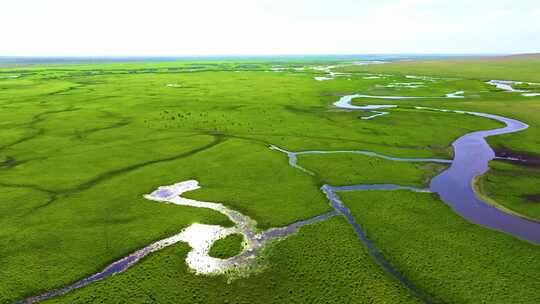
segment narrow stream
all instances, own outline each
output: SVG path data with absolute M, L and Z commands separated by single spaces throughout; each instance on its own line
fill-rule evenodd
M 333 208 L 338 212 L 344 216 L 352 227 L 358 237 L 366 247 L 369 253 L 375 260 L 382 267 L 392 276 L 400 282 L 416 296 L 420 300 L 425 303 L 430 303 L 432 302 L 429 296 L 420 291 L 410 280 L 398 271 L 388 262 L 369 238 L 359 224 L 355 221 L 354 217 L 350 211 L 341 201 L 336 192 L 339 191 L 350 191 L 373 190 L 409 190 L 419 192 L 429 192 L 428 190 L 412 188 L 413 187 L 402 187 L 395 185 L 363 185 L 343 187 L 336 187 L 325 185 L 321 189 L 326 195 Z
M 396 100 L 419 99 L 424 99 L 428 98 L 439 99 L 452 99 L 459 98 L 457 99 L 465 98 L 463 95 L 465 91 L 460 91 L 456 92 L 447 94 L 443 97 L 424 97 L 402 96 L 386 96 L 364 95 L 360 94 L 346 95 L 341 97 L 338 101 L 334 103 L 335 106 L 342 109 L 353 110 L 359 110 L 368 111 L 375 114 L 370 116 L 360 118 L 364 120 L 369 120 L 375 118 L 379 116 L 391 114 L 388 112 L 375 111 L 381 109 L 385 109 L 396 108 L 398 105 L 364 105 L 362 106 L 352 105 L 352 100 L 358 98 L 376 99 L 389 100 Z
M 397 271 L 384 257 L 369 238 L 359 224 L 355 221 L 354 217 L 350 211 L 341 201 L 337 192 L 352 191 L 367 191 L 374 190 L 385 191 L 406 190 L 416 192 L 432 193 L 429 189 L 422 189 L 414 187 L 389 184 L 380 184 L 378 185 L 361 185 L 339 186 L 324 185 L 321 189 L 325 194 L 334 210 L 345 217 L 355 232 L 358 237 L 366 247 L 369 253 L 379 265 L 385 269 L 388 273 L 399 281 L 415 295 L 420 300 L 425 303 L 431 303 L 430 297 L 421 291 L 406 277 Z M 271 149 L 286 154 L 288 157 L 290 165 L 311 175 L 315 174 L 299 165 L 297 155 L 320 154 L 327 154 L 344 153 L 357 154 L 386 159 L 388 160 L 402 162 L 418 162 L 451 163 L 450 160 L 427 158 L 398 158 L 367 151 L 311 151 L 291 152 L 273 145 L 269 147 Z
M 198 201 L 181 197 L 183 193 L 201 188 L 196 180 L 190 180 L 167 186 L 161 186 L 150 194 L 143 197 L 158 202 L 170 203 L 182 206 L 211 209 L 226 215 L 235 225 L 231 227 L 224 227 L 217 225 L 210 225 L 195 223 L 184 229 L 180 233 L 151 244 L 107 266 L 104 270 L 65 287 L 23 300 L 19 303 L 34 303 L 62 295 L 128 269 L 149 254 L 160 250 L 180 242 L 186 242 L 191 248 L 186 257 L 186 264 L 197 274 L 203 274 L 222 273 L 230 269 L 248 266 L 255 258 L 265 244 L 273 240 L 285 237 L 296 232 L 300 227 L 323 221 L 337 215 L 337 211 L 329 212 L 307 220 L 300 221 L 284 227 L 272 228 L 262 232 L 256 232 L 256 222 L 250 218 L 219 203 Z M 209 252 L 214 242 L 234 233 L 243 234 L 246 245 L 241 253 L 228 259 L 220 259 L 209 256 Z
M 517 81 L 499 80 L 492 80 L 488 82 L 487 83 L 487 84 L 495 86 L 499 89 L 509 92 L 522 93 L 521 95 L 527 97 L 533 97 L 540 96 L 540 93 L 530 92 L 532 91 L 521 89 L 516 89 L 512 86 L 514 85 L 527 84 L 533 86 L 540 86 L 540 83 L 524 82 Z
M 540 223 L 535 222 L 506 213 L 481 200 L 473 189 L 473 180 L 487 171 L 489 161 L 495 158 L 495 154 L 486 141 L 485 137 L 517 132 L 527 129 L 528 125 L 516 120 L 496 115 L 474 112 L 437 109 L 422 107 L 415 107 L 420 110 L 450 112 L 487 118 L 504 123 L 505 127 L 492 130 L 472 132 L 461 137 L 454 142 L 454 160 L 391 157 L 368 151 L 311 151 L 291 152 L 275 146 L 269 148 L 287 154 L 291 166 L 311 175 L 315 174 L 297 164 L 297 155 L 310 154 L 350 153 L 382 158 L 394 161 L 448 163 L 450 167 L 432 180 L 429 189 L 421 189 L 396 185 L 367 185 L 337 186 L 323 185 L 322 190 L 335 210 L 308 220 L 297 222 L 285 227 L 273 228 L 263 232 L 257 232 L 255 221 L 250 218 L 219 203 L 197 201 L 181 197 L 184 192 L 199 189 L 198 181 L 192 180 L 161 187 L 144 197 L 157 202 L 211 209 L 226 215 L 235 225 L 231 227 L 223 227 L 216 225 L 193 224 L 175 235 L 151 244 L 107 266 L 104 270 L 65 287 L 23 300 L 21 303 L 34 303 L 67 293 L 117 273 L 123 272 L 149 254 L 180 242 L 186 242 L 191 248 L 186 258 L 187 265 L 198 274 L 221 273 L 234 267 L 242 267 L 248 265 L 256 256 L 266 242 L 295 233 L 300 227 L 325 220 L 339 214 L 345 216 L 359 238 L 366 246 L 369 252 L 382 267 L 407 287 L 422 301 L 430 304 L 430 299 L 419 291 L 411 282 L 392 267 L 367 237 L 348 209 L 340 200 L 336 192 L 345 191 L 390 190 L 408 190 L 418 192 L 434 192 L 458 214 L 473 223 L 504 232 L 540 245 Z M 213 242 L 234 233 L 243 234 L 246 244 L 242 253 L 228 259 L 211 258 L 208 254 Z M 377 105 L 357 106 L 350 104 L 354 98 L 372 98 L 390 100 L 428 98 L 431 97 L 376 96 L 355 94 L 341 97 L 334 105 L 340 109 L 370 111 L 376 114 L 362 119 L 370 119 L 390 113 L 373 110 L 393 108 L 398 105 Z M 463 98 L 463 92 L 459 91 L 439 98 Z M 504 85 L 512 87 L 507 83 L 495 83 L 500 89 Z
M 293 167 L 311 175 L 315 175 L 313 172 L 299 165 L 298 164 L 297 155 L 322 154 L 356 154 L 379 158 L 395 161 L 404 162 L 424 162 L 435 163 L 450 164 L 453 162 L 450 160 L 430 158 L 401 158 L 384 155 L 377 153 L 369 151 L 359 150 L 348 150 L 325 151 L 319 150 L 307 151 L 291 152 L 271 144 L 270 149 L 278 151 L 287 154 L 289 160 L 289 164 Z

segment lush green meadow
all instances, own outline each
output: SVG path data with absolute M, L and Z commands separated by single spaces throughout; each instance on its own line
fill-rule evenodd
M 497 78 L 540 82 L 533 68 L 540 66 L 540 59 L 516 59 L 500 60 L 398 63 L 375 66 L 352 66 L 345 62 L 308 61 L 238 62 L 161 62 L 41 65 L 0 69 L 0 282 L 0 303 L 9 303 L 66 285 L 101 270 L 110 263 L 153 242 L 177 233 L 192 223 L 233 225 L 225 216 L 211 210 L 177 206 L 145 200 L 142 196 L 161 186 L 195 178 L 203 188 L 184 194 L 191 199 L 219 202 L 254 219 L 260 230 L 288 225 L 333 210 L 319 188 L 326 183 L 336 185 L 388 183 L 423 187 L 446 166 L 422 163 L 404 163 L 351 154 L 301 155 L 298 164 L 316 173 L 312 176 L 289 166 L 286 155 L 269 149 L 270 144 L 292 151 L 319 150 L 365 150 L 396 157 L 452 158 L 451 142 L 470 131 L 498 128 L 501 123 L 467 115 L 416 110 L 415 106 L 481 111 L 520 119 L 531 126 L 525 132 L 489 138 L 490 144 L 519 154 L 540 155 L 540 98 L 502 92 L 484 81 Z M 246 276 L 197 276 L 188 269 L 184 260 L 189 247 L 182 243 L 151 255 L 130 270 L 50 301 L 76 303 L 168 302 L 181 303 L 325 302 L 338 303 L 405 303 L 417 300 L 372 259 L 341 216 L 327 221 L 301 228 L 297 234 L 272 243 L 260 254 L 255 271 Z M 517 239 L 465 223 L 440 201 L 423 195 L 401 194 L 403 200 L 394 199 L 390 193 L 348 193 L 345 200 L 379 247 L 388 258 L 415 283 L 440 302 L 463 303 L 494 302 L 517 298 L 516 303 L 535 303 L 533 267 L 523 267 L 528 260 L 532 265 L 539 258 L 540 248 Z M 481 188 L 485 194 L 512 211 L 538 219 L 538 202 L 524 202 L 524 197 L 538 195 L 538 167 L 494 163 Z M 391 113 L 368 121 L 359 118 L 370 113 L 340 110 L 331 106 L 342 95 L 356 93 L 370 95 L 419 96 L 431 98 L 402 100 L 356 99 L 357 104 L 397 104 L 401 107 L 387 110 Z M 242 240 L 226 238 L 212 248 L 217 256 L 234 255 Z M 339 64 L 338 70 L 351 73 L 328 81 L 316 81 L 314 77 L 327 75 L 314 67 Z M 446 94 L 463 90 L 467 99 L 443 99 Z M 436 81 L 406 78 L 411 74 L 436 76 Z M 422 81 L 420 88 L 387 85 Z M 501 267 L 485 269 L 487 257 Z M 466 261 L 470 267 L 458 271 L 459 261 Z M 486 290 L 491 283 L 499 290 L 490 295 Z M 428 264 L 430 252 L 441 256 Z M 496 270 L 509 271 L 511 275 L 497 275 Z M 509 248 L 514 248 L 512 261 Z
M 416 283 L 418 287 L 431 296 L 435 303 L 537 303 L 540 299 L 538 292 L 540 281 L 534 278 L 540 270 L 540 266 L 537 262 L 540 258 L 540 251 L 536 245 L 520 241 L 510 236 L 482 228 L 469 223 L 454 213 L 431 194 L 415 193 L 404 191 L 386 192 L 368 191 L 366 192 L 349 192 L 341 194 L 343 200 L 352 211 L 357 221 L 362 224 L 368 236 L 398 270 Z
M 489 173 L 483 176 L 478 183 L 481 191 L 496 205 L 506 209 L 511 213 L 515 213 L 533 220 L 540 221 L 540 198 L 538 189 L 540 189 L 540 170 L 537 168 L 528 168 L 525 166 L 519 166 L 504 162 L 498 161 L 493 161 L 490 165 L 490 169 Z
M 210 249 L 209 256 L 224 259 L 229 258 L 241 253 L 243 248 L 244 237 L 240 234 L 232 234 L 228 236 L 215 242 Z
M 375 265 L 344 219 L 335 218 L 329 221 L 304 228 L 299 233 L 279 242 L 269 245 L 259 263 L 260 270 L 246 278 L 238 278 L 228 282 L 225 276 L 212 277 L 195 275 L 187 269 L 184 259 L 189 247 L 185 245 L 179 245 L 155 254 L 134 267 L 132 271 L 113 276 L 110 280 L 99 282 L 86 288 L 49 302 L 54 303 L 98 303 L 103 302 L 126 303 L 256 303 L 260 302 L 275 303 L 356 303 L 417 303 L 416 299 L 401 285 L 386 275 L 384 271 Z
M 323 183 L 338 186 L 342 186 L 358 184 L 397 184 L 422 188 L 427 187 L 431 179 L 448 167 L 442 164 L 428 163 L 414 163 L 394 161 L 357 154 L 339 154 L 332 154 L 300 155 L 299 160 L 299 164 L 315 173 L 320 178 Z
M 540 56 L 536 54 L 525 55 L 470 59 L 435 60 L 417 61 L 404 61 L 395 63 L 391 65 L 353 66 L 348 66 L 347 69 L 359 70 L 362 71 L 367 70 L 371 72 L 393 73 L 403 75 L 407 74 L 468 79 L 485 79 L 489 80 L 494 79 L 533 82 L 540 82 L 540 75 L 537 73 L 540 68 Z

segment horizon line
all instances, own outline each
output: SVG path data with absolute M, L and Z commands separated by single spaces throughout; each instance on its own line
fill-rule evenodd
M 304 53 L 286 53 L 264 54 L 181 54 L 176 55 L 172 54 L 162 55 L 153 54 L 143 55 L 145 54 L 123 55 L 114 54 L 108 55 L 29 55 L 0 55 L 0 58 L 173 58 L 196 57 L 267 57 L 274 56 L 278 57 L 283 56 L 500 56 L 527 55 L 540 54 L 540 52 L 507 53 L 491 53 L 487 52 L 485 53 Z

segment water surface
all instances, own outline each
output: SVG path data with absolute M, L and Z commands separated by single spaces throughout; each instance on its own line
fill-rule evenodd
M 540 223 L 507 213 L 503 210 L 497 208 L 481 199 L 472 187 L 476 178 L 487 172 L 489 162 L 495 158 L 495 153 L 485 140 L 486 137 L 518 132 L 527 129 L 528 125 L 517 120 L 497 115 L 476 112 L 439 109 L 424 107 L 417 107 L 415 109 L 448 112 L 465 115 L 471 115 L 491 119 L 504 123 L 505 127 L 491 130 L 471 132 L 457 139 L 453 144 L 454 152 L 454 158 L 449 169 L 432 179 L 429 189 L 434 192 L 459 215 L 473 223 L 510 234 L 525 240 L 540 244 Z M 356 94 L 343 97 L 333 105 L 339 108 L 354 110 L 366 110 L 361 106 L 351 106 L 352 99 L 367 96 Z M 385 96 L 379 96 L 379 98 L 392 99 L 400 99 L 403 97 Z M 387 107 L 396 107 L 394 104 Z

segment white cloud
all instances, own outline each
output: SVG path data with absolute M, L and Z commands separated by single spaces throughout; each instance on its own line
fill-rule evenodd
M 375 2 L 363 0 L 231 0 L 227 1 L 215 0 L 100 0 L 86 1 L 64 0 L 19 0 L 3 2 L 0 12 L 0 55 L 174 55 L 312 53 L 486 52 L 493 51 L 517 52 L 540 51 L 540 12 L 536 0 L 511 1 L 507 0 L 476 1 L 464 0 L 384 0 Z M 512 35 L 507 44 L 502 46 L 500 37 L 507 38 Z

